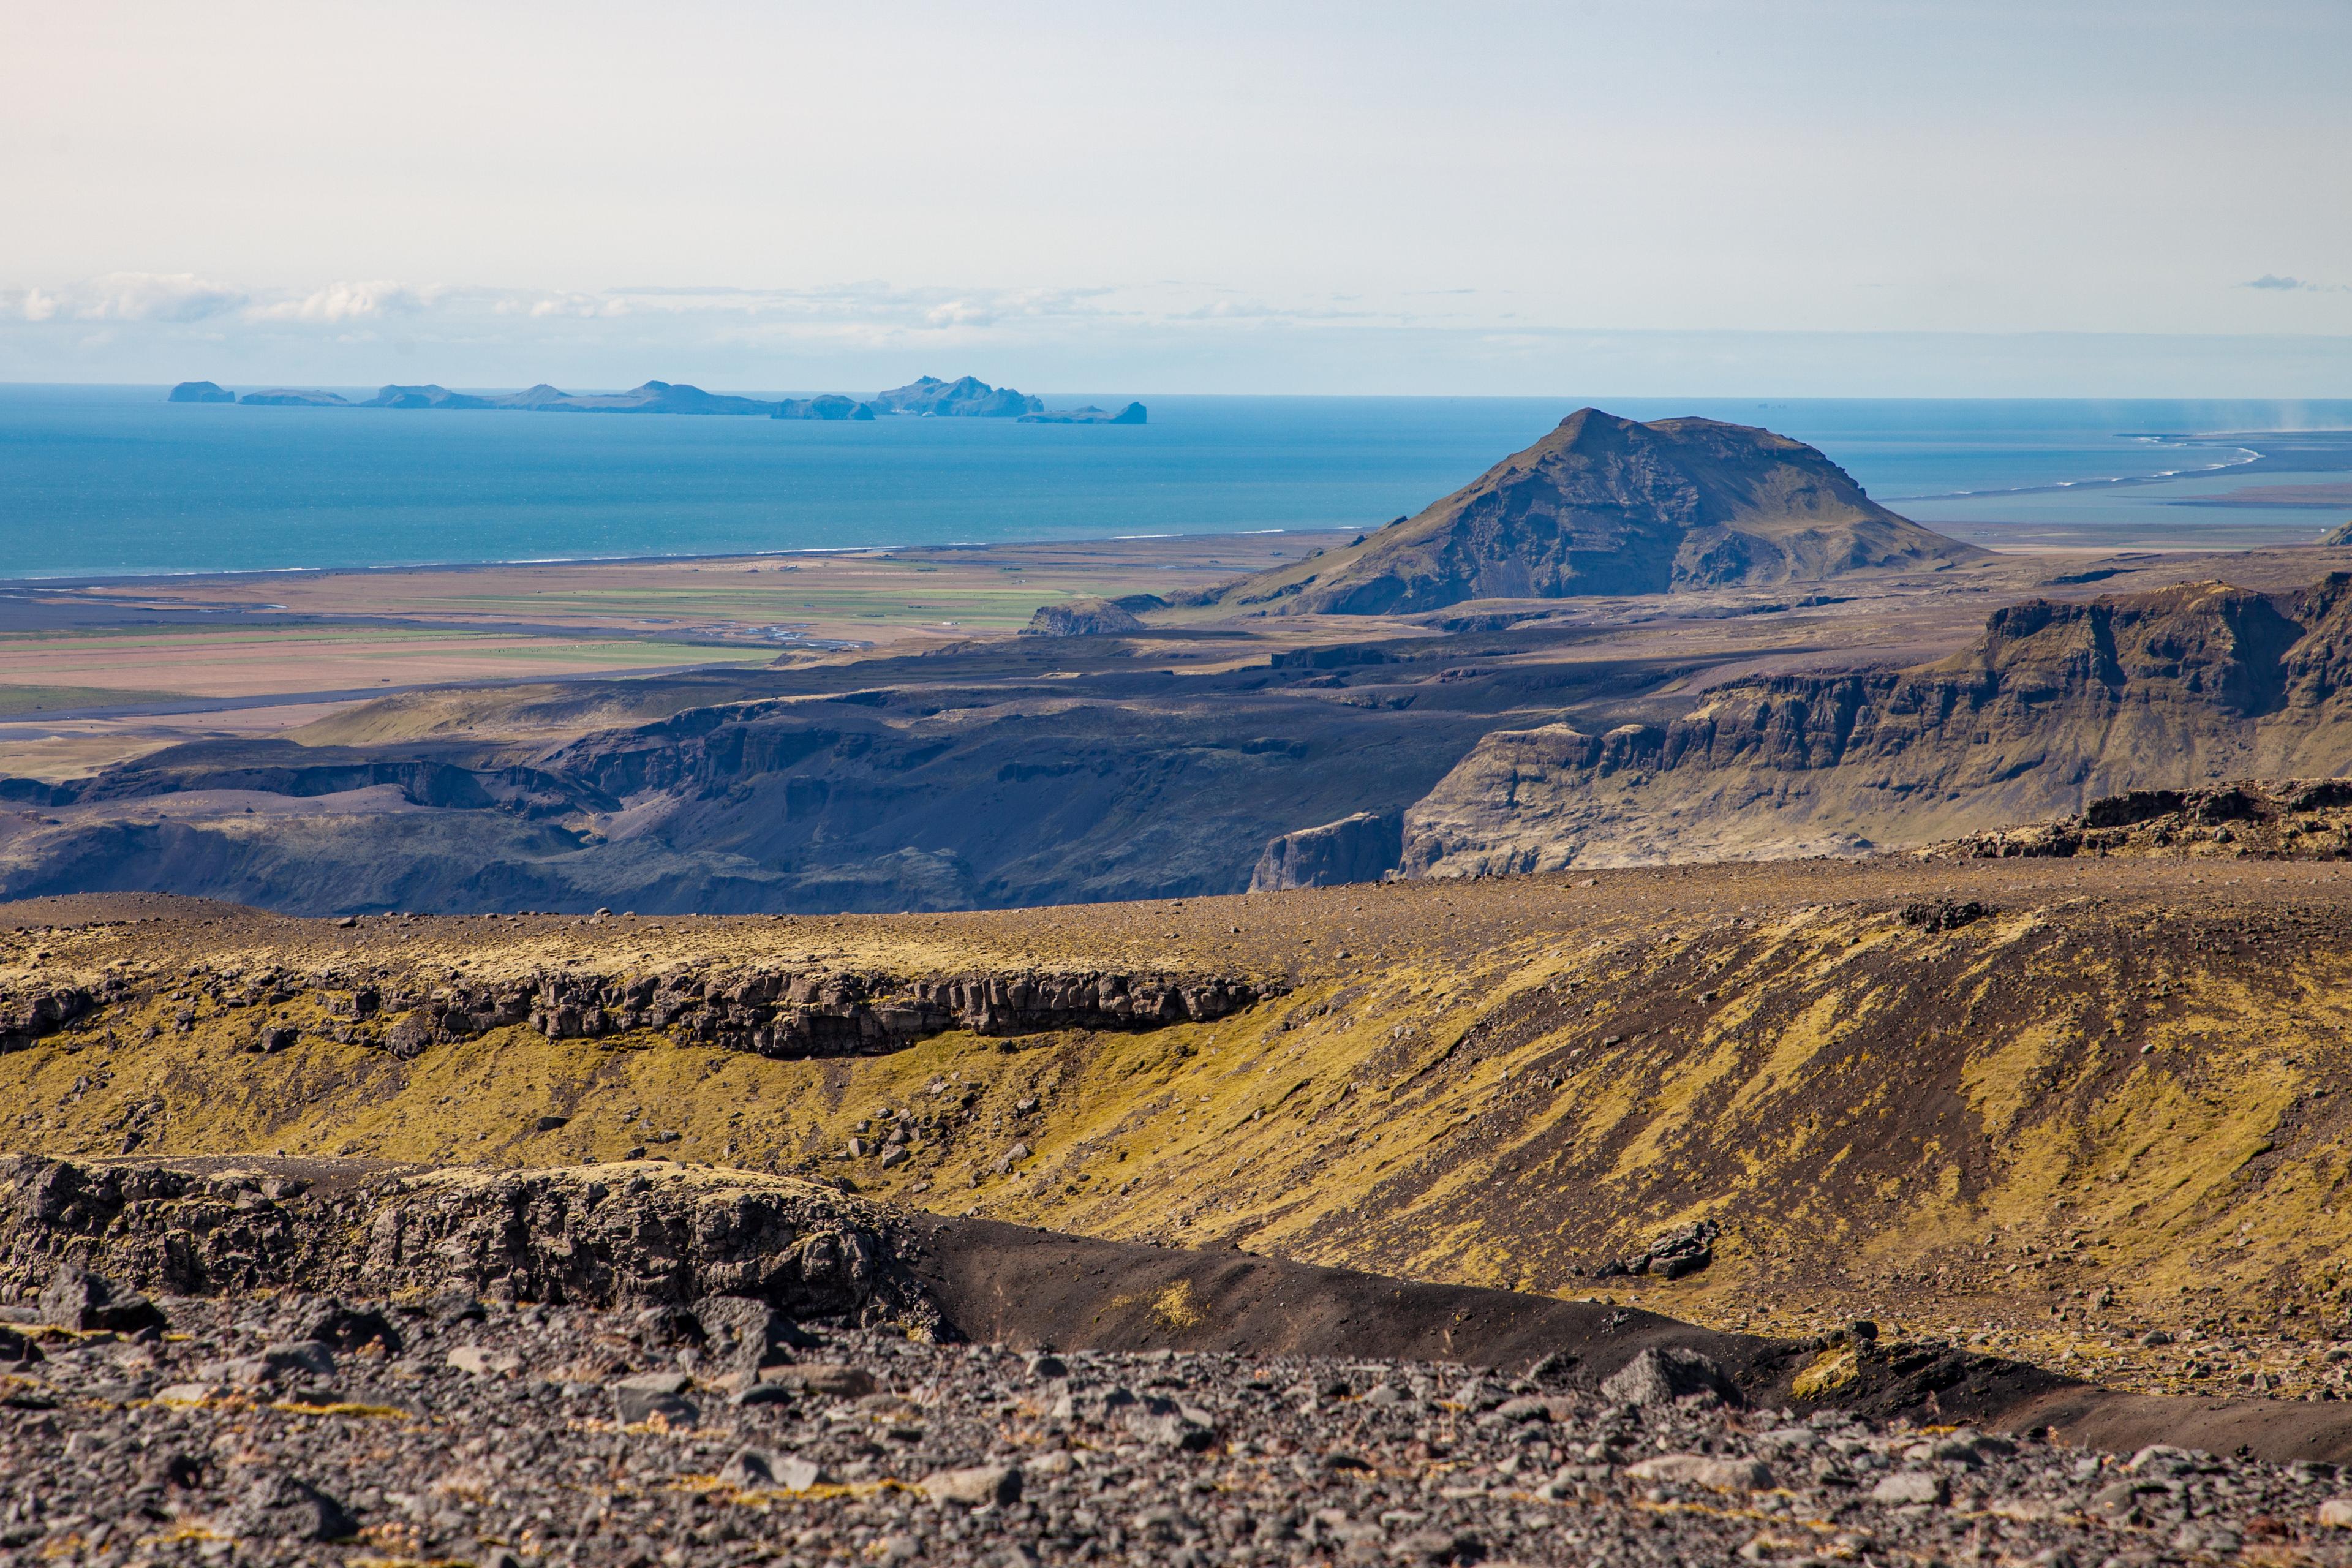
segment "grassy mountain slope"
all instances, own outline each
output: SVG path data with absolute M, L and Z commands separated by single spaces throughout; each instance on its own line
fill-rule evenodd
M 1693 418 L 1637 423 L 1587 407 L 1454 493 L 1351 546 L 1259 574 L 1232 586 L 1216 602 L 1226 610 L 1264 613 L 1410 614 L 1475 600 L 1664 593 L 1680 589 L 1820 581 L 1854 571 L 1933 568 L 1981 555 L 1880 507 L 1817 449 L 1767 430 Z

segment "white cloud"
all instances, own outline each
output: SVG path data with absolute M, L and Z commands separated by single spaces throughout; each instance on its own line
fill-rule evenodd
M 199 321 L 231 311 L 247 302 L 247 296 L 240 290 L 191 275 L 121 271 L 68 285 L 0 291 L 0 299 L 28 321 L 100 321 L 186 323 Z
M 335 324 L 376 319 L 392 312 L 415 310 L 427 302 L 418 291 L 389 280 L 335 282 L 302 297 L 254 305 L 246 311 L 248 320 L 326 324 Z

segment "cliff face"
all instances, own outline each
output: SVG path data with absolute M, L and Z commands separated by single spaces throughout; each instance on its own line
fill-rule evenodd
M 1258 892 L 1381 880 L 1398 862 L 1402 849 L 1400 813 L 1359 813 L 1326 825 L 1281 835 L 1270 840 L 1255 868 L 1248 891 Z
M 1932 568 L 1980 554 L 1880 508 L 1840 468 L 1814 448 L 1769 431 L 1693 418 L 1641 424 L 1587 408 L 1454 494 L 1347 549 L 1244 580 L 1225 594 L 1234 609 L 1277 613 L 1400 614 L 1431 610 L 1471 599 L 1645 594 L 1739 584 L 1821 580 L 1855 570 Z
M 2352 771 L 2350 577 L 2339 574 L 2298 591 L 2265 595 L 2213 583 L 2074 606 L 2034 601 L 1997 611 L 1974 647 L 1942 663 L 1885 675 L 1757 679 L 1718 689 L 1679 721 L 1587 734 L 1565 724 L 1491 733 L 1408 815 L 1403 865 L 1412 874 L 1466 874 L 1726 855 L 1851 852 L 1876 844 L 1919 843 L 2077 811 L 2099 796 L 2249 776 L 2325 776 Z

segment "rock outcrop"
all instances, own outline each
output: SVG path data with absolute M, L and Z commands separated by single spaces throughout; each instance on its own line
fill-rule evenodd
M 412 1058 L 432 1047 L 523 1024 L 553 1039 L 605 1037 L 651 1029 L 677 1039 L 779 1058 L 887 1054 L 950 1029 L 1003 1037 L 1069 1029 L 1125 1030 L 1213 1020 L 1245 1009 L 1281 987 L 1223 975 L 1035 971 L 920 977 L 826 969 L 681 969 L 656 975 L 551 971 L 510 979 L 437 985 L 339 970 L 305 974 L 269 967 L 247 973 L 192 973 L 183 978 L 183 1028 L 194 1024 L 199 996 L 214 1015 L 309 1000 L 331 1021 L 319 1032 Z M 117 975 L 93 987 L 61 982 L 37 984 L 20 994 L 0 994 L 0 1053 L 21 1049 L 116 1004 L 153 999 Z M 266 1053 L 293 1043 L 294 1028 L 272 1029 L 265 1019 L 246 1048 Z
M 2303 589 L 2267 595 L 2211 583 L 2075 605 L 2032 601 L 1996 611 L 1974 647 L 1938 664 L 1887 674 L 1748 679 L 1712 690 L 1683 719 L 1590 733 L 1565 723 L 1491 733 L 1407 815 L 1403 866 L 1410 874 L 1472 874 L 1722 856 L 1851 853 L 1876 846 L 1917 845 L 2084 810 L 2093 799 L 2146 790 L 2189 790 L 2235 777 L 2330 777 L 2352 772 L 2352 575 L 2337 574 Z
M 22 994 L 0 994 L 0 1053 L 26 1048 L 87 1015 L 94 1005 L 93 994 L 88 987 L 68 984 L 38 986 Z
M 1134 633 L 1144 629 L 1144 622 L 1118 604 L 1107 598 L 1087 597 L 1041 606 L 1020 635 L 1058 637 Z
M 1358 813 L 1328 824 L 1279 836 L 1268 842 L 1252 875 L 1249 891 L 1257 892 L 1379 880 L 1398 866 L 1402 853 L 1402 818 L 1400 813 Z
M 167 395 L 167 403 L 235 403 L 237 397 L 235 394 L 210 381 L 190 381 L 175 384 Z
M 1819 581 L 1858 571 L 1935 569 L 1975 558 L 1983 552 L 1924 529 L 1873 502 L 1843 470 L 1814 448 L 1770 431 L 1692 418 L 1638 423 L 1587 407 L 1570 416 L 1541 441 L 1499 463 L 1468 486 L 1349 546 L 1241 580 L 1221 600 L 1239 613 L 1415 614 L 1471 600 L 1653 594 L 1733 585 Z
M 753 1181 L 626 1167 L 491 1174 L 472 1170 L 354 1172 L 329 1184 L 244 1168 L 232 1159 L 113 1167 L 24 1155 L 0 1163 L 0 1278 L 25 1287 L 49 1279 L 64 1264 L 90 1268 L 119 1285 L 176 1295 L 237 1292 L 299 1282 L 311 1291 L 416 1300 L 447 1290 L 551 1303 L 685 1305 L 710 1296 L 759 1298 L 795 1318 L 876 1316 L 935 1324 L 940 1315 L 903 1265 L 913 1247 L 901 1220 L 812 1184 L 775 1177 Z
M 2141 790 L 2094 801 L 2082 814 L 2058 820 L 1974 834 L 1920 852 L 1927 858 L 2026 858 L 2124 856 L 2322 860 L 2352 859 L 2352 779 L 2236 781 L 2204 788 Z
M 444 1037 L 470 1033 L 523 1005 L 529 1023 L 551 1038 L 586 1037 L 645 1027 L 667 1030 L 682 1037 L 774 1058 L 880 1054 L 953 1028 L 1002 1037 L 1075 1028 L 1125 1029 L 1213 1020 L 1245 1009 L 1271 992 L 1265 985 L 1229 977 L 1035 973 L 913 979 L 856 973 L 762 971 L 703 977 L 550 975 L 538 978 L 533 989 L 464 996 L 433 1013 L 434 1028 Z

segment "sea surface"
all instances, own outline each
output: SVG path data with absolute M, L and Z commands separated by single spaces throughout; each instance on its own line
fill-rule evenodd
M 287 408 L 165 404 L 163 387 L 0 385 L 0 578 L 44 578 L 645 556 L 1371 526 L 1417 510 L 1537 437 L 1586 400 L 1632 418 L 1688 414 L 1769 426 L 1818 446 L 1895 510 L 1975 539 L 2011 527 L 2038 537 L 2262 543 L 2308 538 L 2352 513 L 2180 504 L 2251 483 L 2345 482 L 2352 474 L 2282 471 L 2252 463 L 2263 439 L 2228 432 L 2352 427 L 2352 405 L 2166 402 L 1247 397 L 1149 396 L 1150 424 L 1141 427 L 1030 426 L 998 420 L 896 419 L 850 425 L 732 417 Z M 1122 399 L 1127 394 L 1061 394 L 1050 405 Z

